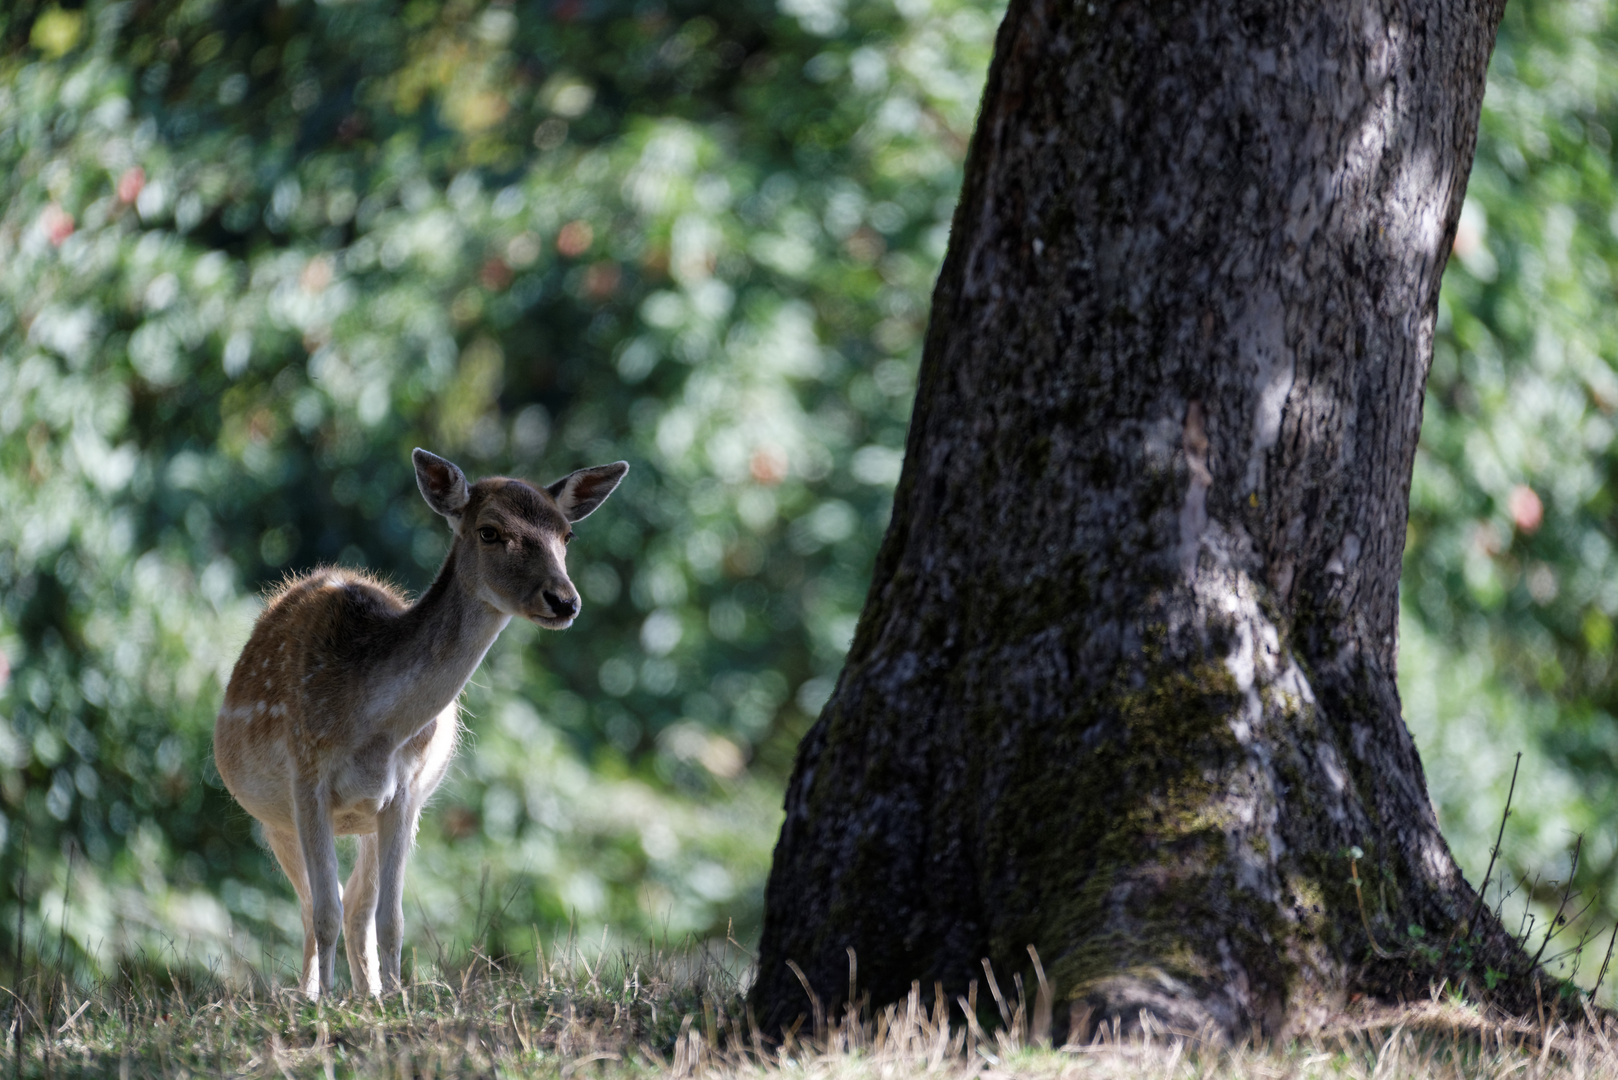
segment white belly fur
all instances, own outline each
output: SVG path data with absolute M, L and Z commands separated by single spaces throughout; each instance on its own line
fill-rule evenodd
M 432 720 L 433 731 L 423 744 L 414 738 L 401 747 L 369 746 L 347 759 L 331 762 L 328 775 L 321 777 L 329 794 L 334 833 L 347 835 L 376 832 L 378 812 L 401 797 L 418 807 L 430 797 L 446 774 L 459 737 L 458 708 L 453 702 Z M 272 829 L 295 831 L 289 752 L 261 757 L 257 768 L 224 779 L 233 796 L 253 816 Z

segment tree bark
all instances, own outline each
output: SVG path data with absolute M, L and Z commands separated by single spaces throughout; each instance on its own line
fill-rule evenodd
M 1319 6 L 1252 0 L 1231 4 L 1013 0 L 1000 32 L 934 305 L 895 512 L 839 686 L 799 751 L 768 889 L 755 1009 L 771 1025 L 810 1012 L 794 960 L 828 1009 L 847 997 L 852 947 L 861 989 L 881 1004 L 939 980 L 952 995 L 993 961 L 1003 987 L 1037 949 L 1056 993 L 1056 1021 L 1151 1012 L 1175 1026 L 1275 1033 L 1318 1024 L 1356 990 L 1392 994 L 1421 964 L 1470 913 L 1472 897 L 1440 834 L 1394 684 L 1398 579 L 1440 281 L 1462 202 L 1501 0 L 1390 0 Z M 1467 948 L 1509 959 L 1514 943 L 1485 917 Z

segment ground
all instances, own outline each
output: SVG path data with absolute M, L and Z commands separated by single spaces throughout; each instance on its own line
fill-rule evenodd
M 596 955 L 570 945 L 524 963 L 495 964 L 474 952 L 458 965 L 419 964 L 407 992 L 380 1004 L 365 1000 L 312 1005 L 286 986 L 192 982 L 150 971 L 84 991 L 67 986 L 47 969 L 30 973 L 20 987 L 28 1009 L 20 1043 L 12 1026 L 7 1048 L 16 1077 L 187 1077 L 196 1075 L 278 1077 L 718 1077 L 745 1080 L 935 1077 L 1027 1077 L 1039 1080 L 1151 1076 L 1174 1080 L 1222 1077 L 1618 1077 L 1618 1023 L 1585 1011 L 1550 1008 L 1525 1018 L 1497 1015 L 1435 987 L 1426 999 L 1396 1007 L 1353 1007 L 1319 1034 L 1283 1045 L 1221 1043 L 1204 1032 L 1172 1032 L 1149 1023 L 1142 1035 L 1121 1039 L 1105 1028 L 1086 1044 L 1053 1047 L 1042 1036 L 1039 1009 L 1002 998 L 979 1012 L 1002 1019 L 990 1029 L 965 1021 L 961 1008 L 928 1011 L 917 987 L 910 1000 L 872 1015 L 810 1020 L 779 1044 L 766 1044 L 750 1029 L 734 969 L 746 959 L 727 949 Z

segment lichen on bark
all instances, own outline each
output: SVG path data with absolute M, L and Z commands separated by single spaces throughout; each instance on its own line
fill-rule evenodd
M 1445 934 L 1472 898 L 1439 834 L 1394 684 L 1397 577 L 1440 277 L 1461 204 L 1499 3 L 1426 0 L 1302 9 L 1270 2 L 1064 5 L 1051 0 L 1014 0 L 1001 30 L 934 307 L 894 515 L 840 684 L 800 750 L 768 892 L 755 1006 L 766 1023 L 786 1023 L 809 1006 L 788 959 L 830 1004 L 846 995 L 849 947 L 874 999 L 902 998 L 914 978 L 960 992 L 988 958 L 1005 973 L 1028 972 L 1033 944 L 1071 1016 L 1136 1018 L 1142 1008 L 1177 1026 L 1279 1032 L 1319 1023 L 1354 991 L 1395 992 L 1367 934 L 1415 924 Z M 1512 942 L 1488 925 L 1476 947 L 1507 958 Z M 1372 906 L 1364 917 L 1349 877 L 1352 850 Z

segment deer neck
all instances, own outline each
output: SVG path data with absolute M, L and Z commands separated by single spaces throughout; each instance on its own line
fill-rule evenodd
M 468 581 L 457 572 L 458 552 L 452 547 L 433 584 L 398 620 L 402 636 L 391 681 L 402 693 L 386 695 L 394 700 L 415 702 L 431 717 L 455 699 L 511 616 L 496 610 L 474 593 Z

